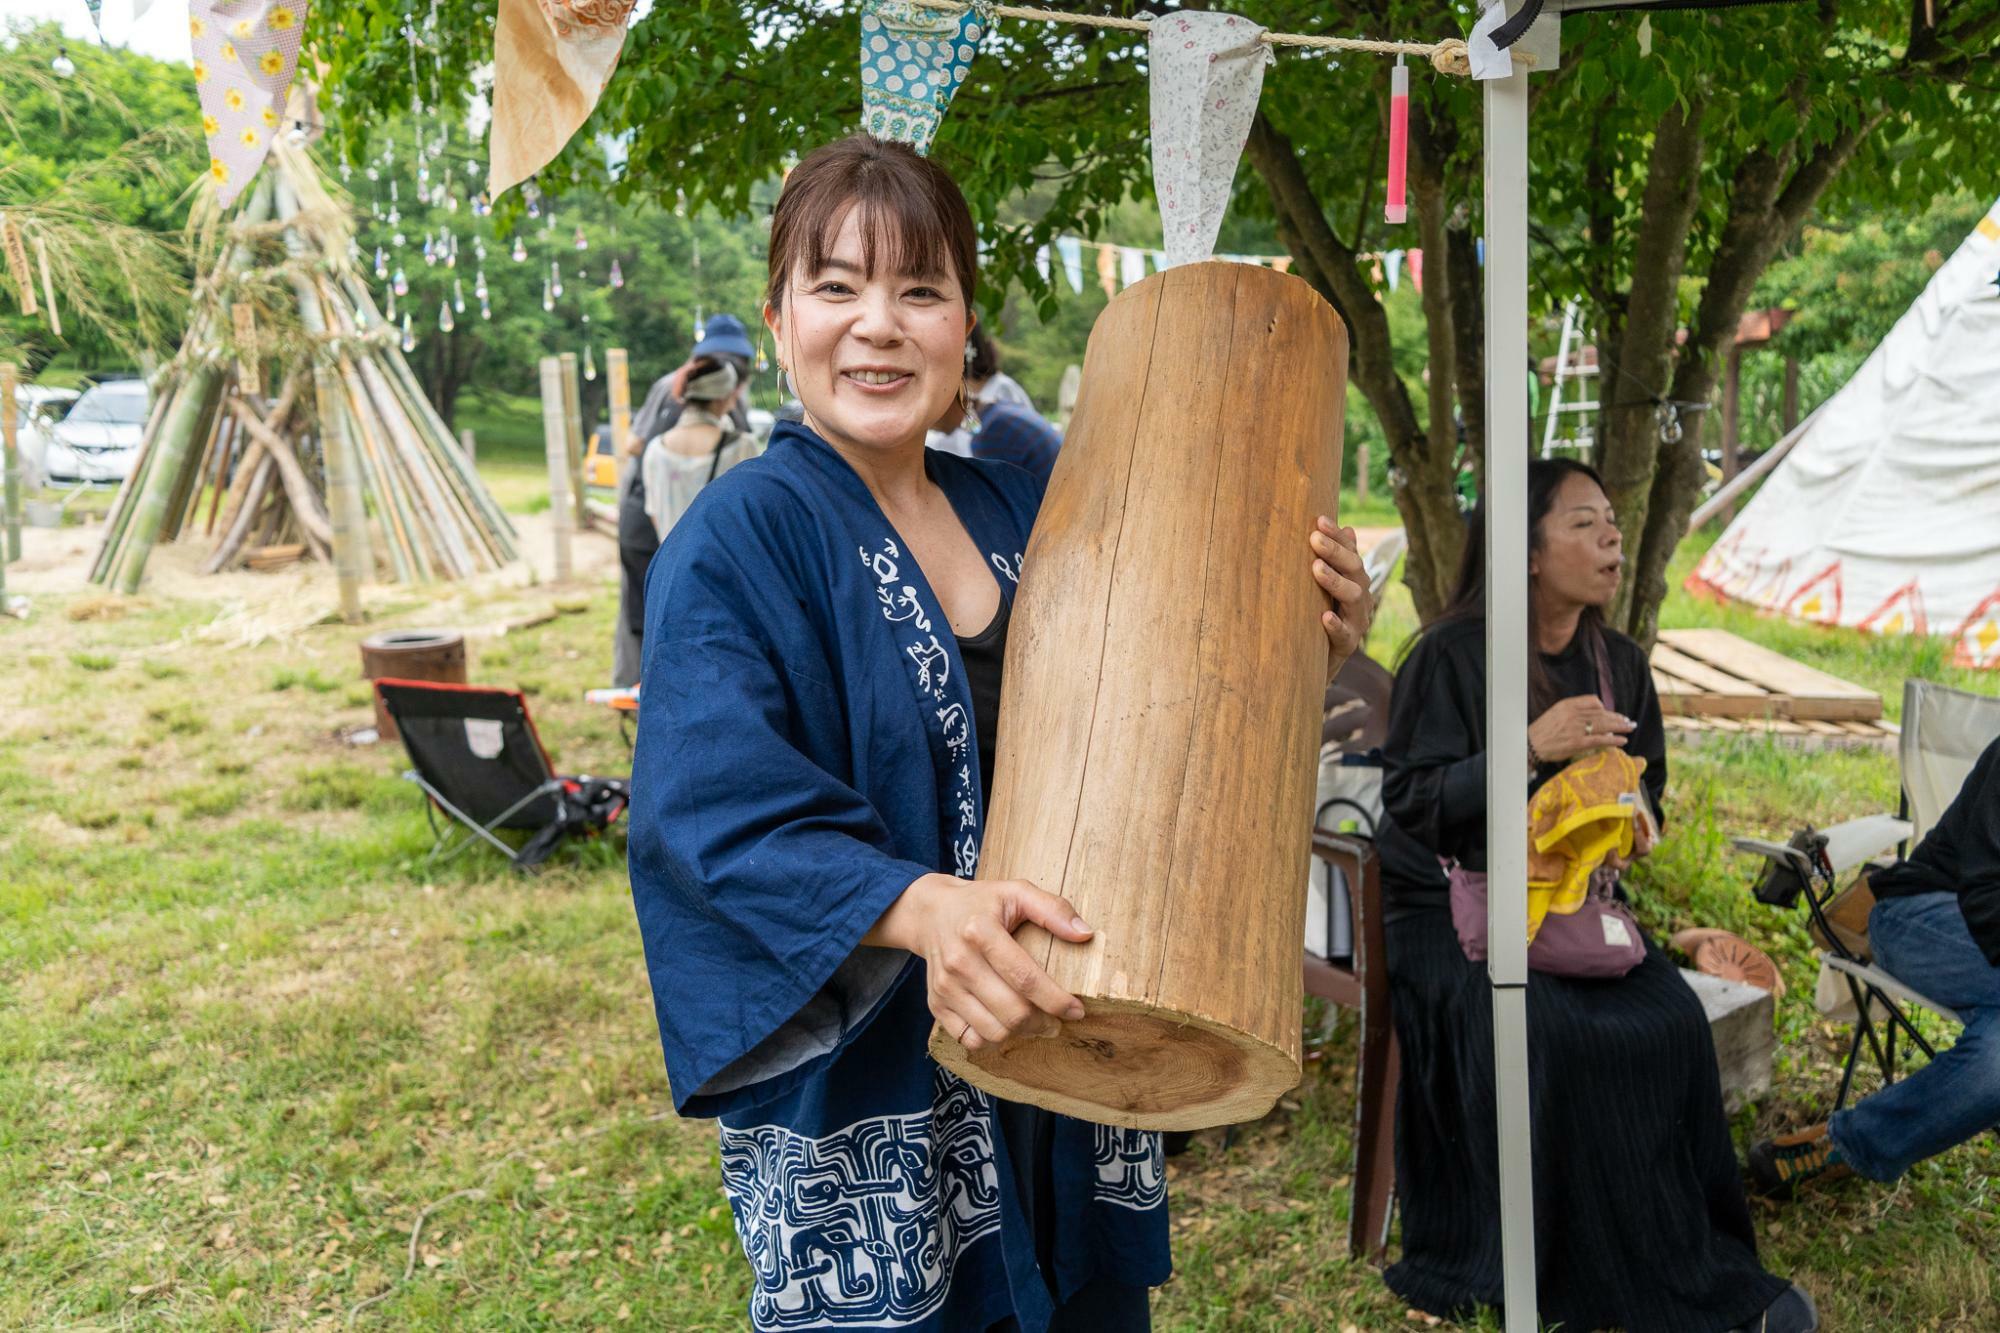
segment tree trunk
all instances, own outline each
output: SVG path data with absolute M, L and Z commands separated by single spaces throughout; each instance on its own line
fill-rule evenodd
M 1336 237 L 1310 185 L 1292 144 L 1260 111 L 1253 121 L 1245 154 L 1267 188 L 1282 240 L 1297 260 L 1296 271 L 1321 293 L 1349 325 L 1351 382 L 1362 392 L 1382 425 L 1390 452 L 1392 489 L 1409 541 L 1404 576 L 1421 619 L 1428 620 L 1443 607 L 1465 538 L 1453 483 L 1454 447 L 1448 430 L 1441 446 L 1419 426 L 1407 387 L 1394 370 L 1387 315 L 1360 268 L 1355 250 Z
M 1821 196 L 1886 113 L 1878 110 L 1817 149 L 1787 177 L 1788 162 L 1761 154 L 1746 156 L 1732 182 L 1730 209 L 1687 344 L 1674 375 L 1669 397 L 1678 402 L 1708 402 L 1715 391 L 1721 363 L 1730 349 L 1756 283 L 1780 247 L 1795 234 Z M 1690 422 L 1679 443 L 1663 448 L 1648 495 L 1645 521 L 1635 544 L 1628 526 L 1628 575 L 1613 622 L 1648 645 L 1657 631 L 1658 609 L 1667 592 L 1666 571 L 1700 493 L 1703 477 L 1696 424 Z
M 1679 306 L 1679 284 L 1699 195 L 1699 176 L 1704 147 L 1701 122 L 1706 103 L 1698 95 L 1665 113 L 1656 130 L 1644 188 L 1640 226 L 1633 247 L 1631 286 L 1623 307 L 1622 336 L 1615 361 L 1601 358 L 1599 388 L 1603 427 L 1599 447 L 1602 474 L 1628 549 L 1637 550 L 1645 528 L 1661 446 L 1660 407 L 1671 395 Z M 1613 623 L 1626 624 L 1636 580 L 1626 579 L 1613 610 Z M 1687 430 L 1690 444 L 1699 432 Z

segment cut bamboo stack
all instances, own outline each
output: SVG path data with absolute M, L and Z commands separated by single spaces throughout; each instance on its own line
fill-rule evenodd
M 518 554 L 514 530 L 425 396 L 350 257 L 352 231 L 346 207 L 331 196 L 304 148 L 280 137 L 256 186 L 232 221 L 219 260 L 198 290 L 185 341 L 161 375 L 138 459 L 114 505 L 91 577 L 94 582 L 135 592 L 155 543 L 192 538 L 212 543 L 202 570 L 279 568 L 303 557 L 336 562 L 346 608 L 356 580 L 384 577 L 399 583 L 463 578 L 510 563 Z

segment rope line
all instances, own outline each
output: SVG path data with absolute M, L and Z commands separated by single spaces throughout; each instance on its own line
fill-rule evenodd
M 1266 32 L 1257 38 L 1262 44 L 1321 50 L 1354 51 L 1378 54 L 1414 56 L 1428 60 L 1439 73 L 1468 78 L 1471 70 L 1465 41 L 1454 37 L 1431 43 Z M 970 3 L 965 0 L 908 0 L 913 6 L 962 14 L 972 8 L 986 16 L 1107 29 L 1144 32 L 1151 28 L 1151 21 L 1115 16 L 1066 12 L 1032 7 Z

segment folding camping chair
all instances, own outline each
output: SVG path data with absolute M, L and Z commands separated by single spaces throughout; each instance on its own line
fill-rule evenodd
M 1754 890 L 1760 901 L 1789 909 L 1804 897 L 1822 953 L 1816 1004 L 1829 1017 L 1846 1018 L 1851 1008 L 1855 1030 L 1845 1061 L 1834 1111 L 1844 1108 L 1865 1043 L 1887 1084 L 1896 1079 L 1899 1031 L 1929 1057 L 1936 1054 L 1903 1006 L 1927 1010 L 1952 1024 L 1963 1022 L 1958 1014 L 1874 963 L 1862 926 L 1843 919 L 1836 889 L 1841 877 L 1874 861 L 1893 846 L 1903 853 L 1933 827 L 1964 783 L 1981 752 L 2000 734 L 2000 700 L 1914 679 L 1906 681 L 1899 748 L 1903 790 L 1898 815 L 1869 815 L 1822 830 L 1802 828 L 1785 844 L 1750 838 L 1733 839 L 1735 849 L 1765 858 L 1765 869 Z
M 425 811 L 435 837 L 428 859 L 449 859 L 480 839 L 505 855 L 516 869 L 527 871 L 539 866 L 569 836 L 595 836 L 618 818 L 628 804 L 628 779 L 555 774 L 539 739 L 522 694 L 517 690 L 384 678 L 374 683 L 383 706 L 393 719 L 414 767 L 403 775 L 426 793 Z M 530 831 L 531 837 L 517 850 L 495 834 L 502 829 Z M 466 830 L 447 848 L 455 830 L 435 818 L 440 810 Z

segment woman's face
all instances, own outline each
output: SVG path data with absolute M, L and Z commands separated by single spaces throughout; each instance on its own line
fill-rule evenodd
M 963 351 L 973 317 L 952 274 L 864 273 L 860 209 L 849 209 L 820 272 L 794 272 L 789 279 L 782 310 L 766 306 L 765 317 L 811 426 L 832 444 L 868 450 L 891 449 L 916 443 L 955 405 L 963 374 Z
M 1538 525 L 1536 547 L 1530 554 L 1530 575 L 1538 580 L 1538 591 L 1543 604 L 1560 603 L 1604 607 L 1616 596 L 1622 571 L 1622 539 L 1610 502 L 1596 482 L 1582 473 L 1571 473 L 1559 485 L 1551 509 Z

